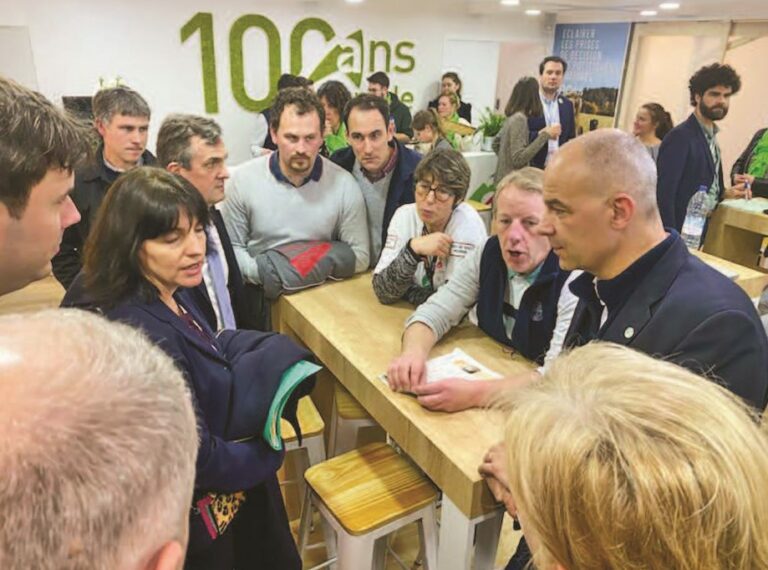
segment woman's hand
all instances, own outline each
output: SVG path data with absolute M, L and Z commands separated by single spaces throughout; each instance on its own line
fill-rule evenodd
M 410 243 L 411 247 L 416 254 L 422 256 L 427 256 L 448 257 L 453 240 L 449 235 L 441 232 L 435 232 L 427 235 L 411 239 Z
M 543 128 L 540 132 L 546 132 L 550 139 L 556 140 L 560 137 L 562 130 L 561 124 L 553 124 Z

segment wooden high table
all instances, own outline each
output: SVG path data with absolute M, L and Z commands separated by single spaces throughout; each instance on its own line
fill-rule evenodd
M 388 306 L 380 305 L 373 292 L 370 272 L 342 282 L 328 284 L 293 295 L 281 297 L 274 315 L 276 329 L 303 342 L 409 456 L 443 492 L 438 558 L 440 570 L 462 570 L 469 568 L 476 528 L 475 568 L 492 568 L 497 548 L 503 512 L 476 471 L 485 452 L 502 438 L 503 418 L 499 411 L 474 409 L 451 414 L 427 411 L 413 397 L 393 392 L 379 377 L 399 351 L 404 322 L 414 308 L 404 303 Z M 451 331 L 433 350 L 432 356 L 444 354 L 459 347 L 488 367 L 504 375 L 525 371 L 533 365 L 494 341 L 473 325 L 466 323 Z
M 765 271 L 756 267 L 756 261 L 758 257 L 763 236 L 768 236 L 768 215 L 762 213 L 764 209 L 768 209 L 768 199 L 762 198 L 754 198 L 750 201 L 740 200 L 726 200 L 720 203 L 713 213 L 709 221 L 707 233 L 703 247 L 704 251 L 715 256 L 758 271 Z

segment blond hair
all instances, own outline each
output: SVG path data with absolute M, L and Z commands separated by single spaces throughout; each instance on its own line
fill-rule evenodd
M 614 344 L 594 343 L 560 356 L 546 372 L 543 380 L 514 395 L 506 427 L 509 487 L 533 547 L 534 560 L 538 568 L 551 568 L 556 562 L 570 569 L 710 570 L 768 568 L 768 495 L 764 486 L 768 472 L 768 439 L 757 425 L 755 416 L 742 401 L 722 387 L 677 366 Z
M 498 200 L 503 191 L 510 187 L 513 187 L 525 192 L 543 195 L 543 170 L 535 167 L 528 166 L 518 170 L 514 170 L 505 176 L 498 182 L 492 203 L 492 215 L 495 219 L 498 209 Z
M 146 561 L 171 539 L 186 545 L 188 514 L 192 496 L 197 448 L 196 424 L 189 388 L 172 360 L 137 330 L 81 311 L 71 309 L 0 317 L 0 474 L 0 504 L 4 505 L 0 526 L 0 566 L 5 570 L 76 570 L 133 568 Z

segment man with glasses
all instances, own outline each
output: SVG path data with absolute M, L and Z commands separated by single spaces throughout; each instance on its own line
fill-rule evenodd
M 398 207 L 414 202 L 414 172 L 422 155 L 407 148 L 394 138 L 394 127 L 389 120 L 389 108 L 385 99 L 369 94 L 362 94 L 353 98 L 346 106 L 344 119 L 350 147 L 338 151 L 331 156 L 331 160 L 352 174 L 359 185 L 366 203 L 371 247 L 370 256 L 371 266 L 375 266 L 385 242 L 390 221 Z
M 388 369 L 388 378 L 391 389 L 415 393 L 421 405 L 430 409 L 451 412 L 486 404 L 498 387 L 496 382 L 473 382 L 457 379 L 446 379 L 426 384 L 426 361 L 432 347 L 477 303 L 477 325 L 491 337 L 529 359 L 542 364 L 549 355 L 558 353 L 567 329 L 567 324 L 556 330 L 555 326 L 558 316 L 563 316 L 562 321 L 568 323 L 577 301 L 565 285 L 570 273 L 562 271 L 547 237 L 539 234 L 538 227 L 546 212 L 542 191 L 542 171 L 531 166 L 507 175 L 500 183 L 494 201 L 495 235 L 488 239 L 483 248 L 476 248 L 457 269 L 450 280 L 414 312 L 406 323 L 401 355 L 393 360 Z
M 383 250 L 373 276 L 373 288 L 380 302 L 387 304 L 403 299 L 415 305 L 423 303 L 440 287 L 450 280 L 460 260 L 485 243 L 487 236 L 485 225 L 475 209 L 463 202 L 468 188 L 471 174 L 469 167 L 462 154 L 452 149 L 439 149 L 430 153 L 417 165 L 416 172 L 415 203 L 401 206 L 395 213 L 389 226 Z

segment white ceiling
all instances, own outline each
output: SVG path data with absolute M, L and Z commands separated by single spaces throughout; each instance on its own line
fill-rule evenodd
M 501 6 L 498 0 L 460 0 L 471 13 L 479 14 L 508 13 L 522 12 L 529 8 L 541 9 L 543 13 L 554 15 L 557 22 L 647 21 L 692 20 L 755 20 L 768 19 L 768 0 L 679 0 L 680 8 L 676 10 L 660 10 L 657 5 L 664 0 L 520 0 L 520 6 L 516 7 Z M 657 10 L 657 17 L 640 17 L 640 11 L 648 9 Z M 444 6 L 447 0 L 438 0 Z

